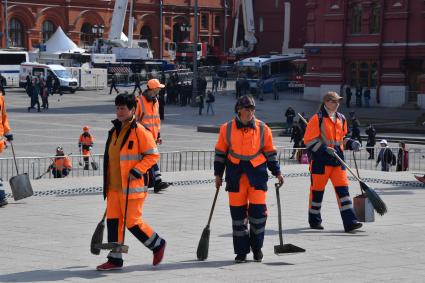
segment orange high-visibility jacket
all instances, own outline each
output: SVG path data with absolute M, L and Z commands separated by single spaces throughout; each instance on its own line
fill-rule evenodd
M 239 129 L 237 128 L 235 119 L 223 124 L 220 128 L 220 134 L 215 149 L 216 153 L 227 155 L 227 158 L 234 164 L 239 164 L 241 160 L 248 161 L 255 167 L 267 161 L 267 157 L 272 156 L 273 162 L 276 158 L 276 149 L 273 144 L 271 131 L 269 127 L 259 120 L 255 119 L 255 123 L 254 128 L 248 128 Z
M 160 137 L 160 124 L 159 105 L 158 101 L 148 101 L 144 94 L 137 96 L 136 118 L 138 122 L 151 131 L 152 134 L 155 141 Z
M 268 181 L 267 167 L 276 177 L 280 172 L 280 167 L 277 160 L 277 153 L 272 140 L 272 136 L 270 128 L 261 121 L 254 118 L 248 125 L 243 125 L 237 117 L 221 126 L 218 140 L 215 148 L 214 173 L 217 176 L 223 176 L 224 170 L 226 170 L 226 191 L 239 192 L 239 181 L 242 173 L 246 173 L 250 183 L 256 189 L 267 190 L 267 179 Z
M 323 109 L 320 114 L 315 114 L 310 120 L 307 126 L 306 131 L 304 137 L 304 142 L 307 148 L 316 153 L 320 148 L 325 149 L 323 146 L 333 147 L 339 147 L 341 151 L 344 149 L 344 138 L 348 131 L 347 124 L 346 120 L 343 115 L 337 112 L 336 115 L 336 119 L 335 124 L 328 115 L 325 109 Z M 320 125 L 320 115 L 322 115 L 322 121 Z
M 53 166 L 56 170 L 62 171 L 64 169 L 70 169 L 72 168 L 72 164 L 70 158 L 67 156 L 57 156 L 59 157 L 55 157 L 54 161 Z
M 11 131 L 6 111 L 4 96 L 0 95 L 0 109 L 1 113 L 0 118 L 0 136 L 3 136 Z M 0 141 L 0 154 L 4 149 L 5 145 L 5 141 Z
M 81 134 L 79 140 L 79 144 L 87 146 L 92 146 L 94 142 L 94 137 L 90 134 L 89 133 L 86 137 L 84 134 L 85 133 Z
M 129 174 L 131 170 L 133 175 L 137 175 L 138 179 L 130 181 L 129 192 L 129 199 L 133 199 L 145 197 L 148 185 L 146 172 L 155 164 L 157 163 L 160 157 L 155 141 L 149 131 L 139 124 L 133 119 L 129 129 L 125 134 L 124 140 L 120 146 L 120 163 L 121 175 L 122 193 L 126 195 Z M 104 164 L 104 190 L 103 188 L 104 197 L 106 198 L 108 187 L 108 164 L 109 160 L 108 153 L 109 146 L 113 139 L 117 137 L 116 129 L 122 125 L 120 123 L 117 119 L 113 121 L 114 127 L 109 131 L 107 143 L 105 147 Z

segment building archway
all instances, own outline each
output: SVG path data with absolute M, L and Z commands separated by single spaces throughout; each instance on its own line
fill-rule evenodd
M 94 39 L 95 38 L 92 30 L 93 26 L 91 23 L 85 22 L 84 22 L 81 27 L 80 34 L 80 45 L 83 47 L 85 47 L 93 45 Z
M 24 26 L 22 22 L 17 18 L 13 17 L 9 22 L 9 36 L 10 46 L 13 47 L 25 47 L 25 43 Z
M 172 41 L 175 42 L 179 42 L 186 41 L 186 40 L 190 41 L 190 37 L 191 27 L 187 22 L 181 21 L 183 22 L 178 22 L 173 25 L 173 36 Z
M 47 20 L 43 22 L 41 30 L 42 34 L 42 41 L 43 43 L 47 42 L 54 33 L 55 32 L 57 28 L 53 22 L 49 20 Z
M 140 39 L 144 39 L 148 40 L 150 46 L 152 46 L 152 30 L 150 26 L 149 25 L 145 25 L 141 28 L 140 33 Z

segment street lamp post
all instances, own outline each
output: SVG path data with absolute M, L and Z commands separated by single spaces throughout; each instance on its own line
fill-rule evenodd
M 159 0 L 160 2 L 160 33 L 159 37 L 160 45 L 160 59 L 163 59 L 163 46 L 164 48 L 163 39 L 163 0 Z
M 198 66 L 197 57 L 198 37 L 199 30 L 198 25 L 198 0 L 194 0 L 194 12 L 195 16 L 194 21 L 195 35 L 194 33 L 193 56 L 193 75 L 192 94 L 191 105 L 193 106 L 197 106 L 196 103 L 196 98 L 198 94 L 198 82 L 197 84 L 198 76 Z
M 8 12 L 8 0 L 5 0 L 4 8 L 5 18 L 5 32 L 6 44 L 6 48 L 8 48 L 10 47 L 9 30 Z
M 99 53 L 100 49 L 100 45 L 98 41 L 96 40 L 103 37 L 104 27 L 104 25 L 93 25 L 92 28 L 92 33 L 94 37 L 94 41 L 96 41 L 96 42 L 93 46 L 92 51 L 95 48 L 99 49 L 97 50 Z

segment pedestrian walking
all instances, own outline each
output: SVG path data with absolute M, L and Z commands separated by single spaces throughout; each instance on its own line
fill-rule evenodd
M 235 98 L 237 99 L 241 96 L 242 86 L 242 80 L 239 78 L 238 78 L 235 83 L 235 87 L 236 93 Z
M 352 96 L 352 93 L 351 86 L 347 86 L 345 90 L 346 98 L 346 107 L 349 108 L 350 108 L 350 104 Z
M 388 148 L 388 144 L 386 140 L 384 139 L 380 141 L 381 148 L 376 162 L 376 166 L 377 168 L 380 162 L 381 164 L 381 171 L 389 171 L 391 166 L 395 165 L 396 163 L 396 158 L 390 148 Z
M 376 143 L 376 131 L 373 125 L 371 123 L 367 129 L 366 129 L 365 133 L 366 133 L 368 137 L 367 140 L 366 149 L 369 154 L 368 160 L 369 159 L 374 159 L 375 151 L 374 151 Z
M 114 73 L 112 76 L 111 80 L 110 93 L 109 92 L 110 96 L 112 93 L 113 88 L 115 90 L 118 95 L 119 93 L 119 91 L 116 86 L 118 81 L 117 75 Z
M 63 94 L 59 79 L 55 76 L 54 77 L 54 85 L 53 87 L 54 91 L 52 92 L 57 93 L 59 93 L 61 97 Z
M 364 95 L 364 102 L 365 102 L 364 104 L 366 108 L 369 108 L 370 106 L 371 92 L 369 87 L 368 86 L 364 92 L 363 97 Z
M 213 103 L 215 102 L 215 97 L 213 93 L 211 92 L 213 91 L 207 91 L 207 101 L 206 99 L 207 107 L 207 114 L 208 116 L 210 109 L 212 113 L 212 115 L 215 115 L 213 107 Z
M 226 190 L 228 192 L 233 233 L 233 245 L 236 256 L 235 263 L 245 263 L 247 255 L 252 249 L 254 261 L 261 262 L 263 257 L 262 251 L 267 214 L 266 197 L 268 176 L 267 167 L 277 179 L 281 186 L 284 181 L 277 158 L 276 148 L 273 144 L 271 130 L 266 124 L 255 117 L 255 100 L 250 96 L 242 96 L 237 101 L 235 107 L 236 117 L 229 122 L 225 123 L 221 126 L 217 143 L 215 147 L 214 176 L 217 190 L 222 186 L 224 170 L 225 172 Z
M 52 174 L 54 178 L 64 178 L 69 175 L 69 174 L 72 169 L 72 163 L 69 157 L 70 156 L 65 155 L 64 150 L 60 145 L 56 149 L 56 154 L 52 164 L 48 168 L 52 170 Z
M 133 96 L 138 88 L 139 92 L 142 92 L 141 85 L 140 86 L 141 82 L 140 76 L 141 75 L 137 74 L 132 75 L 134 76 L 134 80 L 135 86 L 134 85 Z
M 312 117 L 308 123 L 304 137 L 304 141 L 311 155 L 312 160 L 310 165 L 311 181 L 309 203 L 309 211 L 308 216 L 311 229 L 323 230 L 321 214 L 321 208 L 325 187 L 330 178 L 334 188 L 345 232 L 351 232 L 363 226 L 358 221 L 353 208 L 352 201 L 349 194 L 349 185 L 346 170 L 335 157 L 335 153 L 344 161 L 344 144 L 346 144 L 346 149 L 357 151 L 360 149 L 360 142 L 344 137 L 348 132 L 348 127 L 347 122 L 343 114 L 337 112 L 342 98 L 335 92 L 328 92 L 323 98 L 319 111 Z
M 42 105 L 41 107 L 45 110 L 49 108 L 49 103 L 48 99 L 49 93 L 47 85 L 46 87 L 47 82 L 47 80 L 45 84 L 44 81 L 41 87 L 41 91 Z
M 94 138 L 91 134 L 89 130 L 89 126 L 84 126 L 83 129 L 83 133 L 80 135 L 78 145 L 79 149 L 83 156 L 84 164 L 84 170 L 89 170 L 89 158 L 91 154 L 91 151 L 93 147 L 94 143 Z
M 1 154 L 4 150 L 6 146 L 6 141 L 9 142 L 13 141 L 13 135 L 11 131 L 11 128 L 9 124 L 4 95 L 2 91 L 0 90 L 0 124 L 0 136 L 5 138 L 7 140 L 0 140 L 0 152 Z M 8 202 L 6 198 L 5 190 L 3 188 L 3 180 L 1 175 L 0 177 L 0 207 L 2 207 L 8 204 Z
M 103 196 L 106 201 L 106 215 L 108 242 L 114 242 L 123 243 L 123 229 L 127 229 L 142 243 L 153 252 L 153 266 L 157 265 L 162 261 L 166 245 L 166 241 L 162 238 L 142 219 L 143 205 L 147 197 L 147 171 L 158 161 L 160 156 L 153 136 L 146 128 L 137 122 L 135 117 L 136 103 L 135 95 L 123 93 L 115 97 L 116 115 L 117 119 L 112 121 L 113 127 L 109 132 L 105 148 L 104 161 L 104 177 Z M 122 254 L 112 251 L 107 255 L 108 261 L 96 267 L 98 271 L 106 271 L 119 269 L 123 268 L 123 261 Z M 126 216 L 126 227 L 124 227 L 123 215 Z
M 292 107 L 288 107 L 285 113 L 286 121 L 286 133 L 290 134 L 291 133 L 294 120 L 294 119 L 296 115 L 294 109 Z
M 31 87 L 30 93 L 31 101 L 30 107 L 28 107 L 28 111 L 29 113 L 31 109 L 35 109 L 35 105 L 37 105 L 37 111 L 40 112 L 40 104 L 38 96 L 39 96 L 40 90 L 40 85 L 38 79 L 39 78 L 34 78 L 32 82 Z
M 53 95 L 53 88 L 54 80 L 53 76 L 50 71 L 48 71 L 48 75 L 46 79 L 46 86 L 48 91 L 48 95 Z
M 274 96 L 274 100 L 279 100 L 279 93 L 278 82 L 275 80 L 273 83 L 272 89 L 273 91 Z
M 353 139 L 359 141 L 362 146 L 362 142 L 360 130 L 360 123 L 358 119 L 356 118 L 355 117 L 352 121 L 352 132 L 351 139 Z
M 294 159 L 297 153 L 299 148 L 301 148 L 301 146 L 303 138 L 303 131 L 298 122 L 296 120 L 293 124 L 291 134 L 291 138 L 290 142 L 294 142 L 293 146 L 293 150 L 290 159 Z
M 363 91 L 361 86 L 358 86 L 356 89 L 356 94 L 355 92 L 356 100 L 356 107 L 360 107 L 361 109 L 362 105 L 362 101 Z
M 409 153 L 407 149 L 406 145 L 404 142 L 400 142 L 398 151 L 397 158 L 396 171 L 407 171 L 409 167 Z
M 212 78 L 212 91 L 217 93 L 218 92 L 218 88 L 220 79 L 217 73 L 218 72 L 215 72 Z
M 141 94 L 136 98 L 137 104 L 135 114 L 137 122 L 141 124 L 150 131 L 154 140 L 155 140 L 156 144 L 162 144 L 162 138 L 161 140 L 160 130 L 161 122 L 159 112 L 159 103 L 157 97 L 161 89 L 165 87 L 165 85 L 161 84 L 158 79 L 152 79 L 147 82 L 147 89 Z M 153 164 L 151 172 L 153 172 L 152 177 L 153 181 L 154 193 L 157 193 L 165 189 L 172 184 L 167 182 L 162 181 L 162 177 L 160 169 L 158 164 Z
M 202 94 L 198 94 L 200 95 L 196 96 L 196 102 L 198 105 L 198 114 L 201 115 L 202 115 L 202 111 L 204 107 L 204 96 Z

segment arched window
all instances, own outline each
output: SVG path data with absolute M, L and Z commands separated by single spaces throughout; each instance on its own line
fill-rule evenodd
M 362 29 L 362 5 L 360 4 L 358 4 L 354 6 L 352 10 L 352 34 L 361 33 Z
M 144 39 L 148 40 L 150 46 L 152 46 L 152 30 L 148 25 L 144 25 L 141 30 L 140 33 L 140 39 Z
M 17 47 L 24 47 L 24 35 L 22 22 L 15 18 L 11 18 L 9 25 L 9 30 L 10 46 Z
M 376 4 L 375 3 L 372 7 L 370 21 L 370 33 L 379 33 L 380 31 L 380 17 L 381 9 L 380 5 Z
M 188 24 L 184 22 L 182 23 L 178 23 L 174 24 L 173 29 L 173 42 L 181 42 L 186 40 L 190 40 L 191 25 Z
M 55 25 L 50 21 L 47 20 L 43 22 L 42 29 L 42 34 L 43 42 L 46 42 L 51 37 L 55 30 Z
M 90 46 L 93 44 L 94 38 L 93 32 L 92 29 L 93 26 L 89 23 L 85 23 L 82 25 L 80 38 L 81 44 L 81 46 L 86 47 L 86 46 Z

